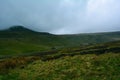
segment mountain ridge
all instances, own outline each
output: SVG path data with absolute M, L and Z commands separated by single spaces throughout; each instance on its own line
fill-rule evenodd
M 11 26 L 11 27 L 6 29 L 0 30 L 1 31 L 29 31 L 39 33 L 51 34 L 52 33 L 46 32 L 40 32 L 27 28 L 23 26 Z M 60 36 L 64 35 L 68 36 L 66 35 L 83 35 L 96 34 L 101 34 L 105 33 L 103 34 L 114 33 L 120 33 L 120 31 L 111 31 L 107 32 L 97 32 L 87 33 L 83 33 L 69 34 L 60 34 Z M 56 34 L 54 34 L 54 35 L 58 35 Z M 52 35 L 53 35 L 53 34 L 52 34 Z
M 2 30 L 0 30 L 2 32 L 31 32 L 38 33 L 41 34 L 39 33 L 44 34 L 49 34 L 51 33 L 43 32 L 38 32 L 31 29 L 27 28 L 23 26 L 10 26 L 12 27 Z

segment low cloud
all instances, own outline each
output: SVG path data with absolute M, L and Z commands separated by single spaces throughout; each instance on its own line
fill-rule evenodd
M 56 34 L 68 34 L 92 32 L 114 31 L 119 31 L 120 29 L 120 6 L 120 1 L 118 0 L 0 0 L 0 29 L 8 28 L 9 26 L 16 25 L 22 25 L 26 27 L 37 31 L 48 32 Z

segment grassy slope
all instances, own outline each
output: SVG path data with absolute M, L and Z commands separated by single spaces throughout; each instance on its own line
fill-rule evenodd
M 63 35 L 62 37 L 66 39 L 70 39 L 68 41 L 70 44 L 72 42 L 74 46 L 74 42 L 75 43 L 77 43 L 75 45 L 82 45 L 93 44 L 107 42 L 111 41 L 120 40 L 120 32 L 110 32 L 106 33 L 94 33 L 84 34 L 70 35 Z
M 3 79 L 16 80 L 119 80 L 120 78 L 120 54 L 109 53 L 107 54 L 103 54 L 98 56 L 90 54 L 86 55 L 83 55 L 71 57 L 65 57 L 55 60 L 45 62 L 40 60 L 41 61 L 36 61 L 29 65 L 23 69 L 17 69 L 19 68 L 10 71 L 9 75 L 3 77 Z
M 5 63 L 3 60 L 3 64 L 0 64 L 0 69 L 5 71 L 1 71 L 4 72 L 7 70 L 1 69 L 7 67 L 5 68 L 10 69 L 9 73 L 4 75 L 2 75 L 0 76 L 1 80 L 41 80 L 119 80 L 120 78 L 120 41 L 116 41 L 118 42 L 113 42 L 102 44 L 89 46 L 78 48 L 80 47 L 77 47 L 69 49 L 67 48 L 60 50 L 55 54 L 51 54 L 44 56 L 36 56 L 36 54 L 35 54 L 32 56 L 17 58 L 5 59 Z M 68 54 L 62 56 L 58 54 Z M 106 50 L 103 52 L 100 51 L 104 49 Z M 14 67 L 14 66 L 16 66 L 15 70 Z M 84 52 L 84 54 L 82 53 L 81 52 Z M 28 64 L 29 62 L 29 65 L 25 65 Z M 87 49 L 87 53 L 85 51 L 86 51 Z M 1 66 L 5 65 L 4 66 L 4 67 Z M 75 55 L 70 55 L 73 54 Z M 56 57 L 57 55 L 57 59 Z M 18 68 L 17 66 L 18 64 Z M 101 53 L 98 53 L 99 52 Z M 58 57 L 59 56 L 61 57 Z
M 22 54 L 27 53 L 38 52 L 48 50 L 50 50 L 55 47 L 56 48 L 70 47 L 83 45 L 93 44 L 107 42 L 116 40 L 120 40 L 120 32 L 103 33 L 93 34 L 86 34 L 70 35 L 54 35 L 47 33 L 41 33 L 37 32 L 24 28 L 20 26 L 16 27 L 13 27 L 7 30 L 0 31 L 0 55 L 7 55 Z
M 56 43 L 56 38 L 57 39 L 54 35 L 51 35 L 47 33 L 39 33 L 29 30 L 25 29 L 24 31 L 24 28 L 20 30 L 18 29 L 13 30 L 12 28 L 12 30 L 8 30 L 2 31 L 0 33 L 0 54 L 4 55 L 4 54 L 8 55 L 15 54 L 27 53 L 36 51 L 37 52 L 45 50 L 51 49 L 51 48 L 55 43 L 56 45 L 60 43 Z M 55 41 L 51 41 L 54 39 Z

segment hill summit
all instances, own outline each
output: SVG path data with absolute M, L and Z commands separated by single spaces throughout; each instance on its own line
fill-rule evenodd
M 44 32 L 38 32 L 33 30 L 20 25 L 16 26 L 11 26 L 10 28 L 2 30 L 0 30 L 0 32 L 7 34 L 7 33 L 12 34 L 10 33 L 14 34 L 12 33 L 16 34 L 17 33 L 18 34 L 20 33 L 27 34 L 25 33 L 30 34 L 34 34 L 39 35 L 37 34 L 42 35 L 50 35 L 50 33 Z
M 8 29 L 6 30 L 13 31 L 33 31 L 29 29 L 24 27 L 25 26 L 13 26 Z

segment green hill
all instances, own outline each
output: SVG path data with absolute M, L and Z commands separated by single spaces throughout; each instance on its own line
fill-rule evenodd
M 0 31 L 0 54 L 7 55 L 12 54 L 16 54 L 27 53 L 34 52 L 39 51 L 37 52 L 50 49 L 55 42 L 56 38 L 54 35 L 47 33 L 40 33 L 39 31 L 39 33 L 19 26 L 20 27 L 13 27 L 9 29 Z M 53 41 L 51 40 L 54 39 Z
M 116 32 L 100 33 L 84 34 L 68 35 L 54 35 L 49 33 L 43 32 L 36 32 L 32 30 L 26 28 L 22 26 L 15 26 L 8 29 L 2 30 L 0 32 L 0 55 L 12 55 L 21 54 L 38 52 L 54 49 L 58 49 L 66 47 L 70 47 L 79 46 L 89 45 L 99 43 L 101 43 L 113 41 L 120 40 L 120 32 Z

